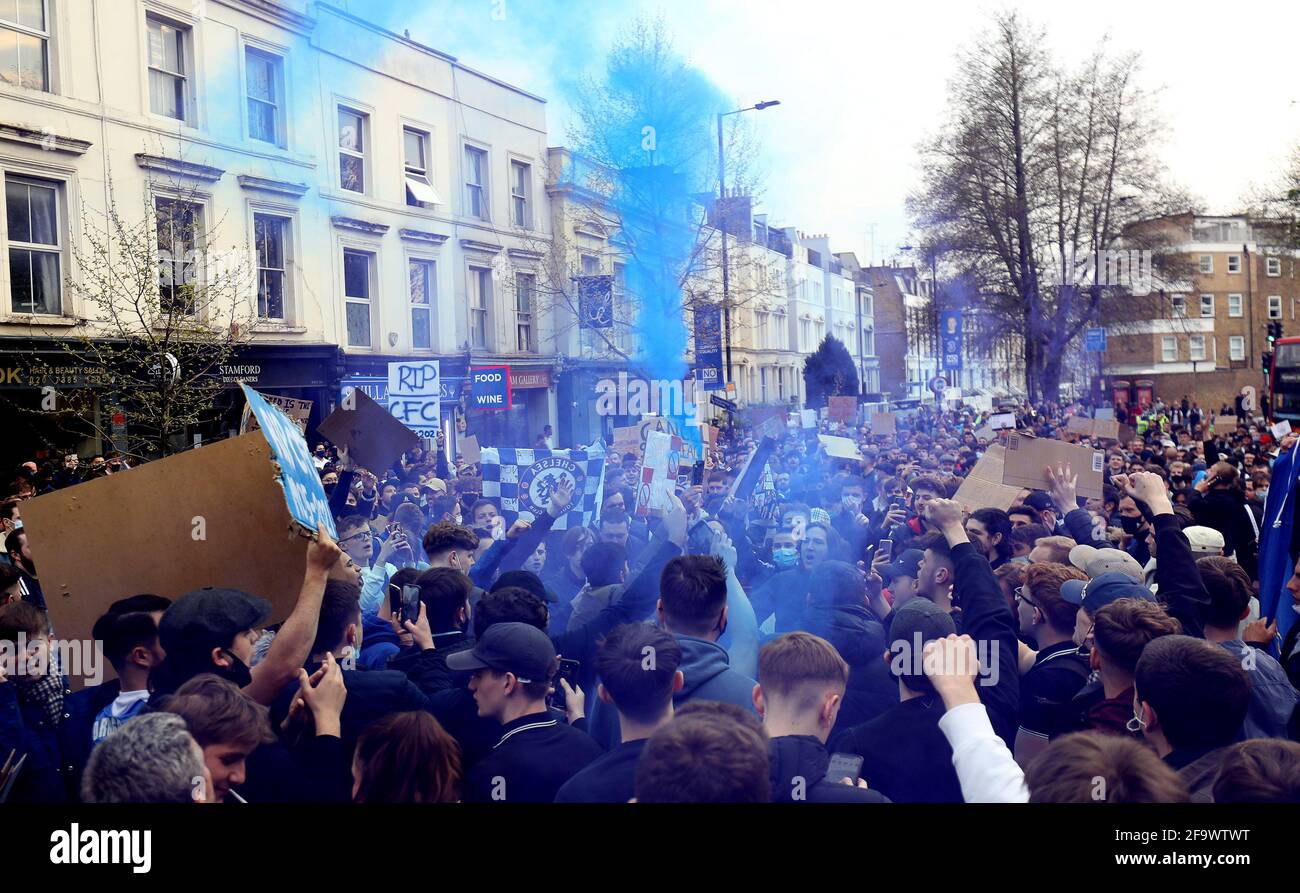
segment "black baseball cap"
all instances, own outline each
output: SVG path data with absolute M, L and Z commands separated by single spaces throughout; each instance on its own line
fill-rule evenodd
M 547 589 L 542 581 L 535 573 L 521 569 L 503 572 L 491 587 L 490 592 L 495 592 L 503 588 L 510 587 L 522 588 L 536 595 L 547 603 L 558 603 L 559 597 L 553 592 Z
M 1056 507 L 1054 502 L 1050 495 L 1043 491 L 1038 490 L 1034 490 L 1025 497 L 1023 503 L 1039 511 L 1051 510 L 1055 511 Z
M 889 580 L 902 576 L 916 578 L 919 573 L 919 566 L 924 557 L 924 551 L 917 549 L 906 549 L 894 558 L 892 562 L 881 567 L 880 571 L 885 578 Z
M 511 672 L 522 682 L 548 681 L 556 656 L 554 645 L 546 634 L 532 625 L 519 622 L 502 622 L 491 625 L 477 641 L 473 649 L 460 651 L 448 655 L 446 662 L 449 669 L 459 672 L 490 668 L 502 672 Z
M 239 633 L 262 626 L 272 614 L 271 602 L 238 589 L 211 587 L 205 587 L 185 594 L 166 610 L 159 624 L 159 643 L 168 654 L 182 654 L 228 647 Z
M 899 655 L 909 659 L 903 660 L 900 667 L 890 664 L 896 676 L 906 682 L 913 691 L 931 691 L 931 687 L 923 672 L 919 672 L 921 656 L 920 650 L 925 643 L 956 634 L 956 626 L 952 617 L 928 598 L 918 596 L 910 599 L 894 613 L 890 628 L 891 650 L 896 660 Z
M 1112 571 L 1100 575 L 1088 581 L 1068 580 L 1062 584 L 1060 590 L 1062 598 L 1068 603 L 1083 607 L 1087 615 L 1094 616 L 1102 608 L 1121 598 L 1134 598 L 1155 602 L 1156 598 L 1149 588 L 1135 581 L 1128 574 Z

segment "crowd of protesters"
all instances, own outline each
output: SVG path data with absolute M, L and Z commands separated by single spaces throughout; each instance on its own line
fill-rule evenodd
M 111 457 L 83 476 L 75 455 L 50 468 L 29 462 L 15 474 L 0 510 L 6 560 L 0 568 L 0 642 L 23 646 L 26 663 L 0 659 L 0 761 L 22 762 L 5 797 L 15 802 L 864 802 L 1300 801 L 1299 622 L 1280 638 L 1279 617 L 1261 616 L 1260 570 L 1280 548 L 1294 571 L 1275 614 L 1300 609 L 1300 543 L 1261 538 L 1272 467 L 1294 444 L 1243 413 L 1240 425 L 1224 426 L 1186 401 L 1119 415 L 1135 432 L 1126 442 L 1081 440 L 1105 453 L 1102 493 L 1080 499 L 1077 470 L 1063 465 L 1008 507 L 963 504 L 956 491 L 991 445 L 1010 435 L 989 430 L 987 413 L 925 406 L 897 416 L 897 433 L 873 436 L 871 426 L 787 427 L 772 446 L 769 483 L 749 493 L 735 485 L 761 439 L 752 427 L 724 428 L 697 484 L 686 465 L 666 509 L 637 513 L 638 455 L 609 455 L 598 521 L 554 531 L 576 496 L 559 485 L 539 518 L 512 520 L 483 491 L 479 469 L 442 449 L 413 450 L 391 468 L 361 468 L 324 442 L 314 452 L 338 536 L 320 530 L 309 546 L 299 598 L 288 618 L 268 630 L 270 604 L 256 594 L 214 586 L 182 594 L 123 593 L 93 627 L 116 679 L 73 691 L 51 660 L 52 630 L 20 515 L 25 498 L 127 467 Z M 1018 429 L 1055 438 L 1080 406 L 1018 406 Z M 853 437 L 861 457 L 830 458 L 817 433 Z

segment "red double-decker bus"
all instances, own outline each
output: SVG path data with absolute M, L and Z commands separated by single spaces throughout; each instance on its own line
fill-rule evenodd
M 1284 420 L 1300 423 L 1300 336 L 1280 338 L 1275 342 L 1272 366 L 1270 371 L 1271 421 Z

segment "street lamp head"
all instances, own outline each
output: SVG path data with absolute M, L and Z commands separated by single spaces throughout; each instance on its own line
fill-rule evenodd
M 770 101 L 763 101 L 759 102 L 754 106 L 755 110 L 763 110 L 767 108 L 781 104 L 779 100 L 772 100 Z

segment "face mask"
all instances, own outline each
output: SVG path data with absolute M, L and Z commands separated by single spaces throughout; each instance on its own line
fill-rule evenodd
M 1128 517 L 1122 516 L 1120 520 L 1124 532 L 1130 535 L 1135 535 L 1138 531 L 1142 523 L 1142 518 L 1138 517 Z
M 1126 724 L 1126 728 L 1129 732 L 1136 733 L 1142 732 L 1145 728 L 1147 724 L 1141 717 L 1140 713 L 1136 709 L 1134 715 Z
M 245 663 L 232 653 L 227 650 L 226 655 L 232 662 L 230 667 L 218 667 L 214 665 L 211 671 L 242 689 L 252 683 L 251 669 Z
M 777 549 L 773 551 L 773 559 L 776 566 L 783 569 L 793 567 L 797 562 L 797 552 L 792 548 Z
M 1268 488 L 1257 488 L 1256 493 L 1257 498 L 1260 502 L 1267 500 Z M 17 527 L 21 528 L 21 522 L 19 522 Z

